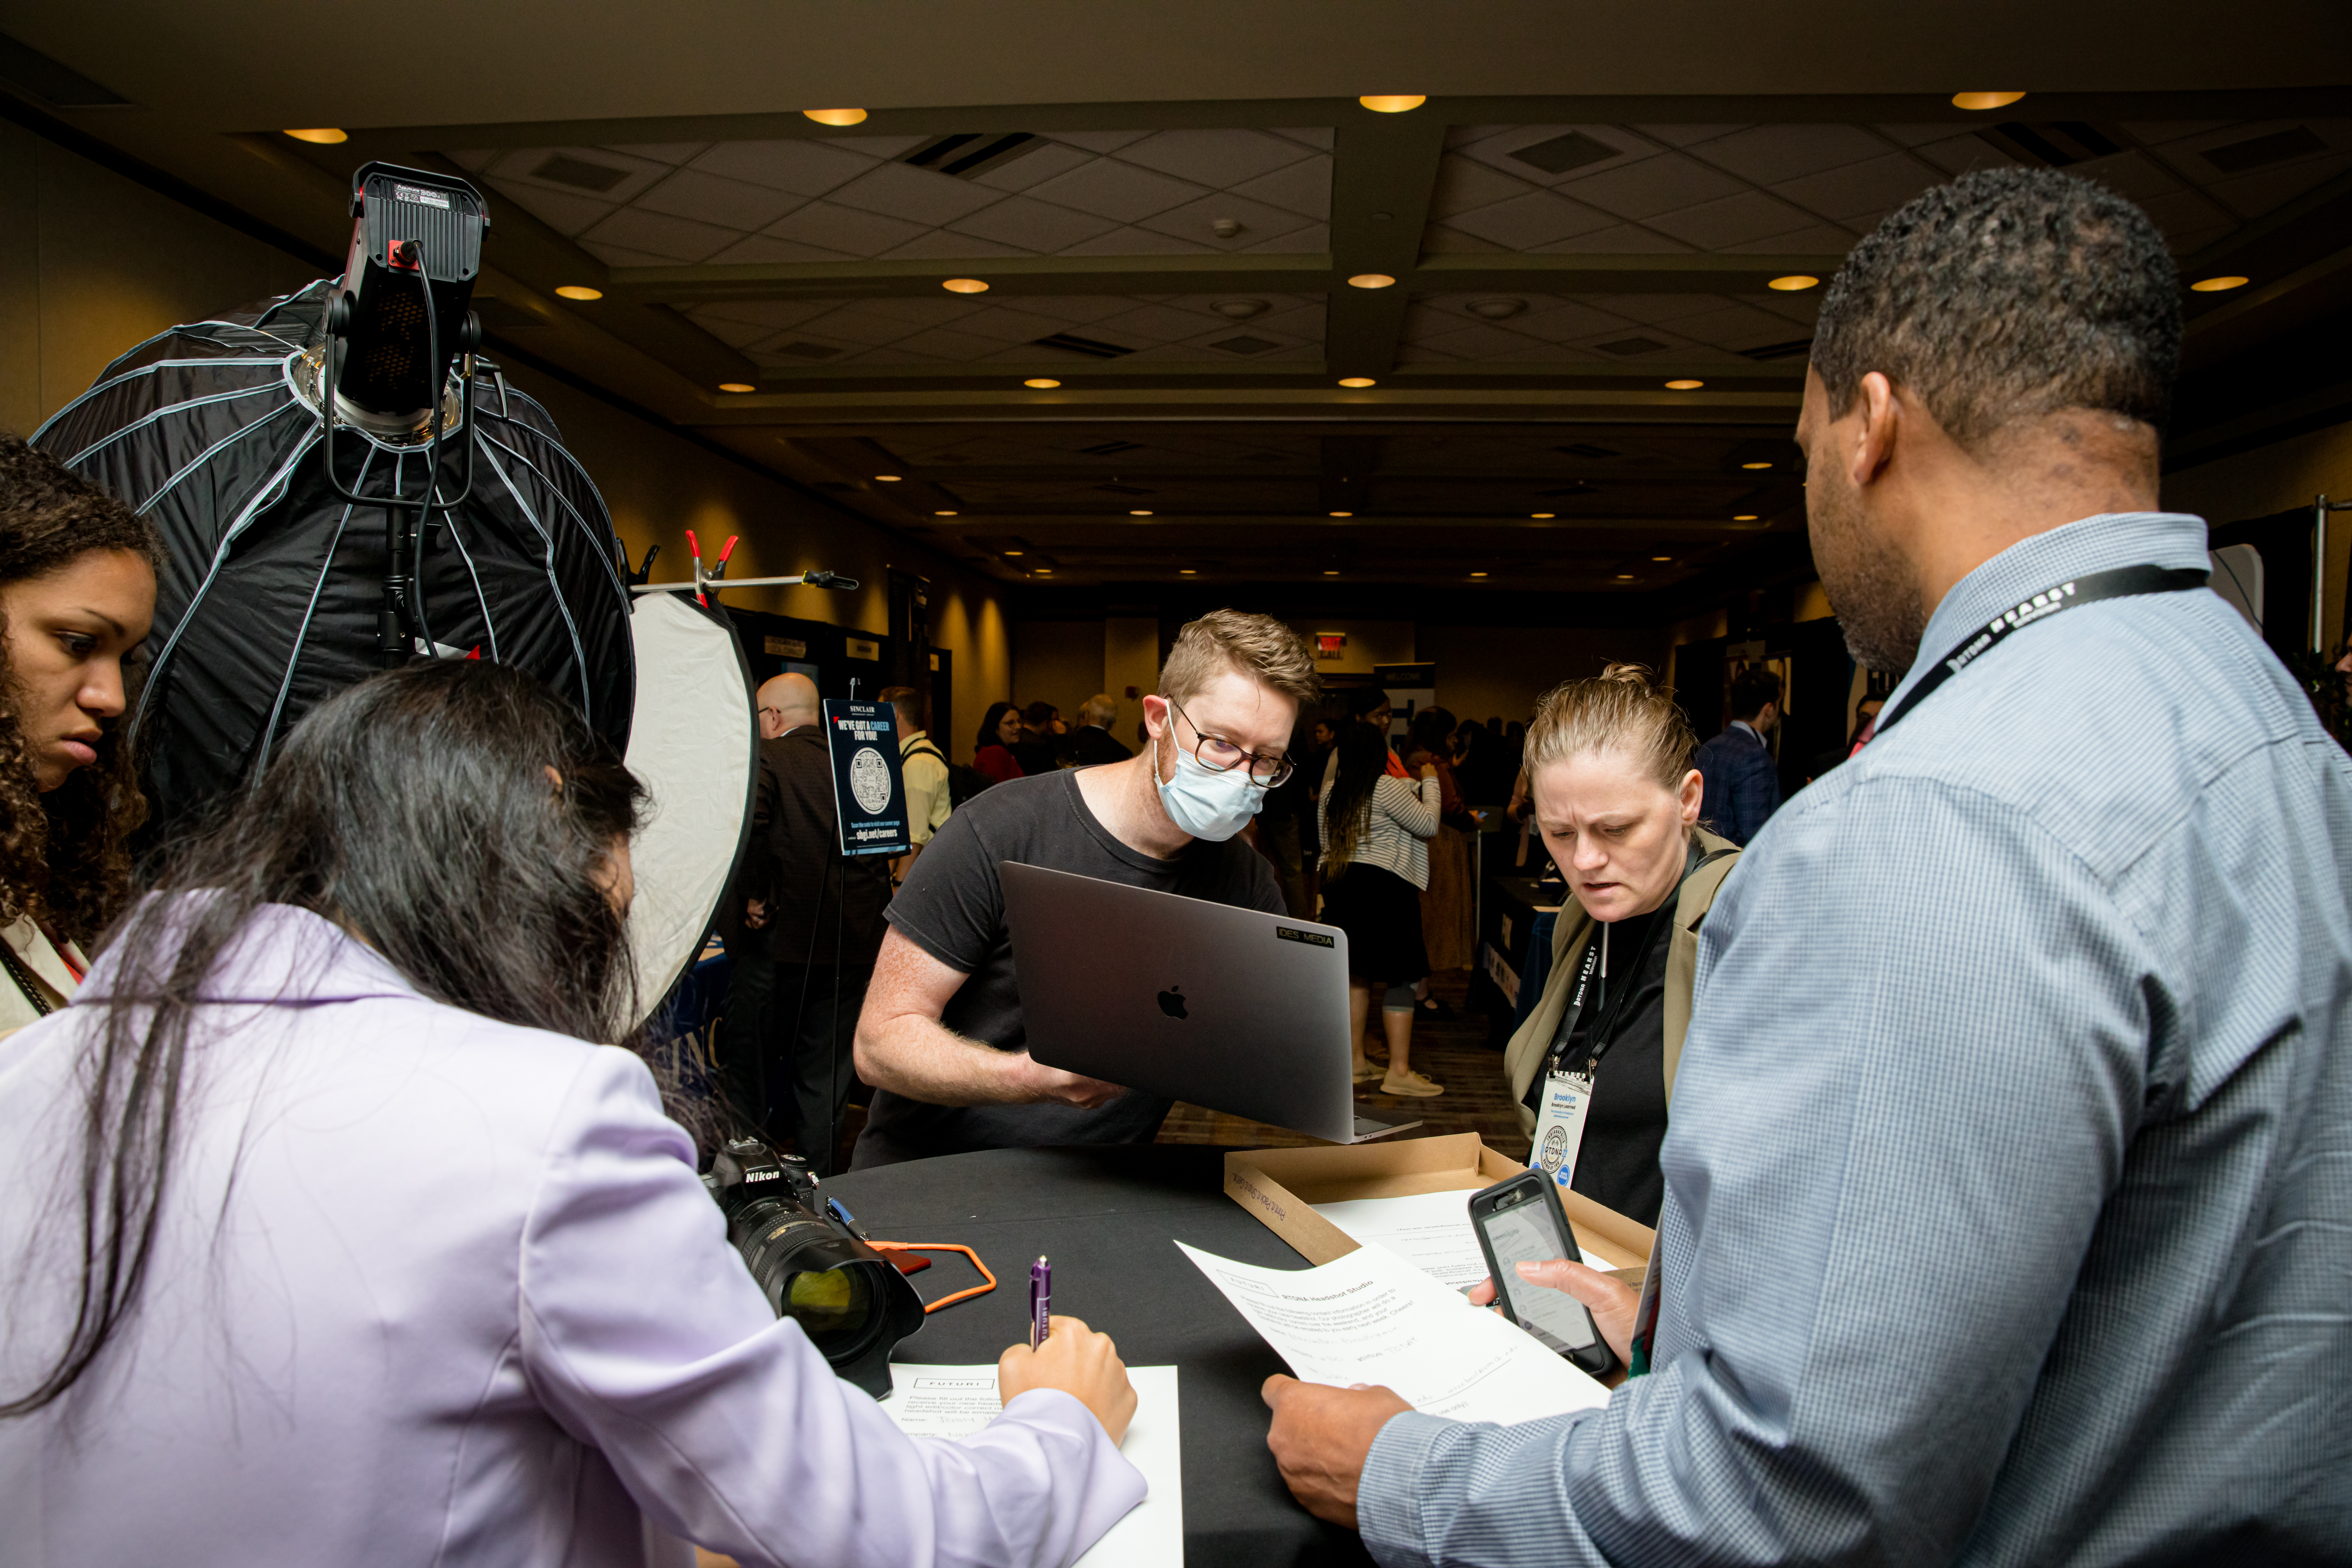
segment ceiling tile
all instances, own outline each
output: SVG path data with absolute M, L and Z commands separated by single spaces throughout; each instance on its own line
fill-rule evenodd
M 619 246 L 682 262 L 699 262 L 741 237 L 737 232 L 688 219 L 628 208 L 612 214 L 581 237 L 586 241 Z
M 486 167 L 498 156 L 499 149 L 475 149 L 451 152 L 446 154 L 467 171 L 478 173 Z
M 1508 248 L 1495 242 L 1457 231 L 1443 225 L 1433 224 L 1424 232 L 1422 249 L 1424 255 L 1454 254 L 1493 254 L 1507 252 Z
M 1945 176 L 1933 167 L 1902 153 L 1890 153 L 1868 161 L 1775 184 L 1771 188 L 1777 194 L 1821 216 L 1841 220 L 1900 206 L 1930 186 L 1943 183 Z
M 1311 220 L 1294 213 L 1242 199 L 1222 192 L 1142 220 L 1139 226 L 1204 244 L 1213 250 L 1236 251 L 1314 225 Z M 1229 217 L 1242 224 L 1241 230 L 1230 238 L 1217 237 L 1210 227 L 1214 221 Z
M 745 348 L 757 342 L 773 335 L 775 329 L 766 326 L 708 317 L 699 313 L 689 312 L 689 318 L 698 326 L 731 347 Z
M 2213 120 L 2205 121 L 2123 121 L 2122 128 L 2133 138 L 2148 146 L 2162 146 L 2173 142 L 2227 129 L 2241 122 Z
M 892 344 L 895 349 L 930 359 L 959 363 L 981 360 L 1000 352 L 1003 346 L 999 341 L 969 333 L 951 328 L 936 328 L 924 331 Z
M 1011 195 L 948 226 L 959 234 L 971 235 L 1039 253 L 1052 253 L 1117 228 L 1113 221 L 1021 195 Z
M 924 231 L 924 226 L 819 200 L 801 207 L 764 231 L 769 235 L 862 258 L 872 258 L 910 240 Z
M 1220 190 L 1291 164 L 1308 155 L 1297 142 L 1252 129 L 1166 130 L 1118 151 L 1118 159 Z
M 609 144 L 613 150 L 635 156 L 674 165 L 680 165 L 688 163 L 712 144 L 705 142 L 686 142 L 640 144 Z
M 1622 217 L 1639 219 L 1738 194 L 1745 188 L 1738 179 L 1682 154 L 1669 153 L 1628 163 L 1580 178 L 1572 177 L 1562 188 L 1564 194 Z
M 2213 184 L 2205 189 L 2247 218 L 2261 216 L 2352 166 L 2352 162 L 2340 153 L 2284 163 Z
M 1499 327 L 1481 322 L 1467 324 L 1458 321 L 1444 322 L 1445 330 L 1415 338 L 1417 344 L 1457 359 L 1475 360 L 1493 358 L 1507 353 L 1538 345 L 1532 340 Z
M 1847 123 L 1756 125 L 1687 149 L 1695 155 L 1759 184 L 1768 184 L 1869 160 L 1888 152 L 1886 143 L 1864 128 Z
M 764 235 L 754 235 L 746 237 L 707 258 L 710 265 L 762 265 L 805 261 L 839 261 L 862 259 L 853 253 L 810 245 Z
M 876 160 L 845 152 L 824 142 L 803 140 L 722 142 L 694 159 L 689 166 L 708 173 L 804 196 L 820 195 L 876 167 Z
M 1033 250 L 992 240 L 945 230 L 930 230 L 884 253 L 886 258 L 982 258 L 1036 255 Z
M 1916 147 L 1927 142 L 1948 139 L 1961 128 L 1950 121 L 1937 123 L 1879 123 L 1874 126 L 1874 130 L 1905 147 Z
M 1127 131 L 1057 132 L 1053 133 L 1053 139 L 1099 154 L 1108 154 L 1152 134 L 1150 131 Z
M 670 171 L 667 164 L 596 146 L 509 149 L 493 160 L 483 173 L 501 184 L 625 204 Z M 589 188 L 575 182 L 545 178 L 538 172 L 558 159 L 616 174 L 621 177 L 601 189 Z
M 552 228 L 568 236 L 575 236 L 617 209 L 614 204 L 580 195 L 535 186 L 490 184 L 491 216 L 495 225 L 497 200 L 511 201 Z
M 1496 134 L 1464 143 L 1461 155 L 1485 163 L 1506 174 L 1540 185 L 1556 185 L 1570 179 L 1618 169 L 1657 154 L 1660 146 L 1622 125 L 1587 124 L 1583 125 L 1540 125 L 1501 128 Z M 1512 155 L 1572 132 L 1583 136 L 1603 147 L 1616 149 L 1615 155 L 1555 174 Z
M 1640 226 L 1628 223 L 1533 247 L 1536 254 L 1677 254 L 1690 252 L 1695 247 L 1671 237 Z
M 690 169 L 680 169 L 637 198 L 633 205 L 640 209 L 685 217 L 745 232 L 760 230 L 801 205 L 805 198 Z
M 1447 226 L 1487 239 L 1512 249 L 1525 249 L 1610 226 L 1613 220 L 1607 215 L 1549 191 L 1531 191 L 1527 194 L 1477 211 L 1457 214 L 1450 219 Z
M 1723 198 L 1647 218 L 1647 225 L 1706 250 L 1717 250 L 1812 226 L 1809 214 L 1760 192 L 1746 191 Z
M 1334 131 L 1330 126 L 1314 127 L 1275 128 L 1271 133 L 1290 139 L 1328 153 L 1334 148 Z
M 1069 330 L 1073 324 L 1066 317 L 1029 308 L 1032 303 L 1025 300 L 1019 304 L 991 305 L 956 321 L 956 330 L 984 337 L 999 343 L 1029 343 L 1039 338 Z
M 601 242 L 592 237 L 583 237 L 579 242 L 585 250 L 611 268 L 677 266 L 679 260 L 675 257 Z
M 1231 187 L 1231 194 L 1324 221 L 1329 215 L 1332 162 L 1328 156 L 1313 156 Z
M 899 163 L 882 163 L 829 194 L 829 201 L 928 226 L 944 225 L 1003 198 L 1002 193 L 947 175 Z
M 1024 191 L 1049 178 L 1093 161 L 1098 154 L 1050 140 L 1010 161 L 972 175 L 973 184 L 1007 192 Z
M 1580 299 L 1576 301 L 1601 310 L 1613 317 L 1651 327 L 1713 309 L 1720 303 L 1720 297 L 1705 294 L 1671 293 L 1667 294 L 1608 294 Z
M 1208 194 L 1203 187 L 1135 165 L 1104 158 L 1042 183 L 1027 193 L 1035 197 L 1129 225 Z
M 1082 324 L 1117 314 L 1130 306 L 1131 300 L 1115 296 L 1084 295 L 1080 296 L 1023 296 L 1014 309 L 1054 317 L 1062 322 Z
M 771 331 L 798 326 L 838 307 L 840 300 L 772 300 L 727 301 L 694 309 L 688 313 L 697 320 L 728 321 L 758 325 Z
M 1738 302 L 1724 301 L 1716 308 L 1676 319 L 1673 326 L 1676 332 L 1714 347 L 1737 352 L 1789 341 L 1791 336 L 1790 323 L 1784 319 Z
M 1722 247 L 1722 253 L 1760 255 L 1832 255 L 1843 257 L 1860 237 L 1853 230 L 1840 226 L 1822 225 L 1786 231 Z
M 1315 254 L 1328 251 L 1331 246 L 1328 226 L 1320 223 L 1310 223 L 1301 228 L 1253 244 L 1244 243 L 1240 248 L 1245 253 L 1270 254 Z M 1241 238 L 1245 243 L 1249 237 L 1245 233 Z
M 1207 311 L 1181 310 L 1166 305 L 1151 304 L 1139 306 L 1095 323 L 1087 335 L 1139 347 L 1150 343 L 1174 342 L 1201 333 L 1213 324 L 1231 324 Z
M 1209 246 L 1138 227 L 1125 226 L 1066 248 L 1057 254 L 1068 256 L 1139 256 L 1212 253 Z
M 825 145 L 869 157 L 885 160 L 898 158 L 930 139 L 928 135 L 835 136 L 817 139 L 817 144 Z
M 2003 168 L 2012 166 L 2015 161 L 1974 133 L 1964 133 L 1919 145 L 1914 151 L 1950 174 L 1957 175 L 1982 168 Z
M 1739 124 L 1679 123 L 1643 123 L 1632 127 L 1651 139 L 1673 147 L 1685 147 L 1697 142 L 1715 140 L 1736 133 L 1747 128 Z
M 864 310 L 861 302 L 835 309 L 792 330 L 817 340 L 869 348 L 894 342 L 926 329 L 922 323 L 907 321 Z
M 1486 207 L 1540 188 L 1474 159 L 1450 153 L 1442 159 L 1429 211 L 1432 219 L 1449 218 L 1454 215 Z
M 1585 338 L 1596 333 L 1627 331 L 1636 324 L 1630 316 L 1608 309 L 1605 303 L 1555 296 L 1538 296 L 1530 300 L 1530 310 L 1525 315 L 1508 319 L 1507 326 L 1525 336 L 1554 344 Z

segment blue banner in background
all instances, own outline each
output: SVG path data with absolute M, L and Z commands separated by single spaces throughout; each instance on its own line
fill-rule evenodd
M 822 703 L 825 730 L 832 762 L 836 815 L 844 857 L 903 855 L 911 847 L 900 770 L 895 710 L 886 703 L 830 700 Z

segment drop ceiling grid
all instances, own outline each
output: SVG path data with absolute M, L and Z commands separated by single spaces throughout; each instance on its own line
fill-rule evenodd
M 1250 296 L 1264 310 L 1238 320 L 1213 308 L 1234 300 L 1233 295 L 1162 295 L 985 298 L 942 295 L 857 300 L 734 302 L 695 308 L 688 317 L 765 367 L 822 363 L 995 363 L 1064 366 L 1073 371 L 1122 362 L 1318 363 L 1322 353 L 1325 305 L 1319 295 Z M 1068 334 L 1131 352 L 1106 358 L 1039 345 L 1039 339 Z M 1238 339 L 1268 345 L 1255 351 L 1219 348 Z
M 1539 295 L 1444 294 L 1418 297 L 1408 310 L 1400 363 L 1684 363 L 1755 367 L 1746 352 L 1809 338 L 1819 306 L 1811 294 L 1760 293 L 1754 295 Z M 1471 308 L 1500 300 L 1522 302 L 1523 311 L 1498 319 L 1483 318 Z M 1643 340 L 1658 346 L 1635 353 L 1606 347 Z
M 1319 252 L 1328 247 L 1329 136 L 1328 130 L 1286 128 L 1053 133 L 1024 153 L 966 180 L 897 162 L 926 137 L 850 137 L 737 142 L 527 148 L 453 154 L 497 190 L 611 265 L 724 264 L 917 258 L 972 258 L 1011 255 L 1152 255 Z M 540 173 L 559 159 L 611 173 L 610 188 L 593 192 Z M 1210 225 L 1228 217 L 1243 226 L 1232 238 L 1219 237 Z

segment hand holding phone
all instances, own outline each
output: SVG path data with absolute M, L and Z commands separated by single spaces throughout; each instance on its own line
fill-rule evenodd
M 1617 1365 L 1616 1357 L 1601 1337 L 1586 1306 L 1570 1294 L 1521 1279 L 1516 1264 L 1561 1258 L 1582 1261 L 1553 1184 L 1541 1172 L 1529 1171 L 1471 1195 L 1468 1211 L 1495 1286 L 1496 1303 L 1513 1322 L 1589 1373 L 1601 1376 Z

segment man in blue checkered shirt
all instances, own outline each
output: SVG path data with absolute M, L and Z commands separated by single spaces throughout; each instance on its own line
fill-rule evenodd
M 2352 769 L 2263 642 L 2197 578 L 2208 564 L 2200 521 L 2157 510 L 2158 437 L 2179 352 L 2179 280 L 2160 234 L 2122 197 L 2053 171 L 2001 170 L 1927 192 L 1858 246 L 1823 300 L 1800 426 L 1815 562 L 1857 658 L 1904 677 L 1867 747 L 1780 809 L 1730 878 L 1704 928 L 1696 997 L 1665 1142 L 1653 1364 L 1599 1409 L 1504 1428 L 1411 1414 L 1391 1393 L 1268 1383 L 1272 1448 L 1296 1494 L 1321 1517 L 1356 1525 L 1382 1564 L 2318 1563 L 2352 1561 Z M 1622 1352 L 1630 1306 L 1616 1281 L 1561 1261 L 1538 1272 L 1587 1301 Z

